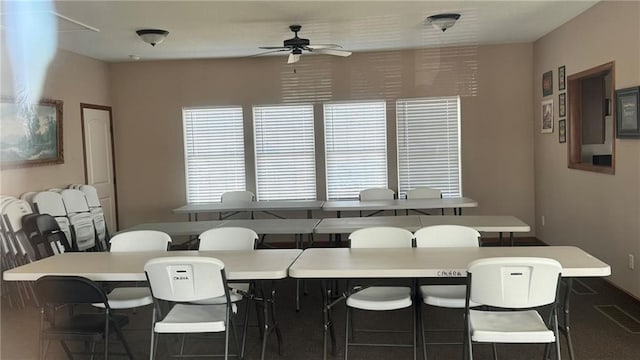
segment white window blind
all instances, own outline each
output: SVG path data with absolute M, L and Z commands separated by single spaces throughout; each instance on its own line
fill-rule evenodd
M 255 150 L 257 194 L 258 200 L 295 200 L 316 199 L 315 143 L 313 105 L 254 106 L 253 110 Z
M 245 170 L 243 124 L 243 115 L 241 107 L 216 107 L 212 108 L 183 108 L 183 121 L 185 152 L 185 167 L 187 191 L 187 201 L 191 203 L 219 201 L 221 194 L 227 191 L 245 190 Z
M 400 197 L 404 197 L 407 191 L 416 187 L 425 186 L 436 188 L 442 191 L 443 197 L 453 197 L 462 196 L 460 156 L 460 96 L 450 97 L 427 98 L 417 99 L 401 99 L 397 101 L 396 108 L 398 159 L 399 193 Z
M 357 198 L 360 191 L 367 188 L 378 187 L 386 188 L 388 183 L 387 176 L 386 116 L 386 103 L 382 101 L 328 103 L 324 105 L 325 148 L 327 196 L 328 200 Z

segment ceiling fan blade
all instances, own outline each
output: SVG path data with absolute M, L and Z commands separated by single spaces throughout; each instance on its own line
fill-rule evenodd
M 258 48 L 262 49 L 271 50 L 280 49 L 284 51 L 285 50 L 291 50 L 287 47 L 279 46 L 262 46 Z
M 339 56 L 343 57 L 347 57 L 351 55 L 353 53 L 350 51 L 343 50 L 329 49 L 321 49 L 317 51 L 317 53 L 331 55 Z
M 260 56 L 268 54 L 281 52 L 288 51 L 290 50 L 288 49 L 283 49 L 285 48 L 281 49 L 280 49 L 268 51 L 252 55 L 248 56 L 251 57 L 253 57 Z
M 295 54 L 291 53 L 288 58 L 287 64 L 290 64 L 298 62 L 300 59 L 301 54 Z
M 315 45 L 310 45 L 306 46 L 306 48 L 311 50 L 326 49 L 335 49 L 342 48 L 342 46 L 335 44 L 313 44 Z

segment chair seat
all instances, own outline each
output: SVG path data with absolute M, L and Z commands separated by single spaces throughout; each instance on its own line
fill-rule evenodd
M 424 303 L 429 305 L 448 308 L 465 308 L 466 294 L 466 285 L 424 285 L 419 287 Z M 480 305 L 470 301 L 471 308 Z
M 377 311 L 401 309 L 412 306 L 411 291 L 409 287 L 397 287 L 371 286 L 347 297 L 346 305 L 351 307 L 366 310 L 373 310 Z
M 109 306 L 113 309 L 126 309 L 149 305 L 153 303 L 153 299 L 149 287 L 119 287 L 114 289 L 107 295 Z M 96 307 L 104 308 L 104 304 L 92 304 Z
M 105 325 L 105 316 L 102 314 L 78 314 L 68 319 L 60 320 L 56 322 L 55 326 L 49 327 L 42 331 L 44 337 L 52 340 L 59 339 L 76 339 L 79 337 L 85 337 L 88 339 L 101 340 L 103 336 Z M 111 321 L 109 329 L 111 334 L 115 330 L 114 323 L 121 327 L 127 325 L 129 321 L 128 317 L 124 315 L 115 315 L 111 314 Z
M 218 296 L 220 297 L 211 298 L 203 300 L 195 301 L 191 302 L 194 304 L 209 305 L 213 305 L 226 304 L 226 297 L 224 296 Z M 231 302 L 236 302 L 242 300 L 243 296 L 234 289 L 231 289 L 229 293 Z M 235 308 L 234 311 L 235 313 Z
M 226 317 L 226 305 L 207 305 L 175 304 L 163 320 L 155 323 L 154 331 L 157 333 L 191 333 L 214 332 L 220 332 L 225 331 L 226 327 L 225 321 Z
M 555 337 L 553 331 L 549 330 L 538 312 L 534 310 L 520 311 L 505 311 L 501 312 L 489 311 L 470 310 L 471 337 L 473 341 L 481 342 L 504 343 L 550 343 L 555 341 Z

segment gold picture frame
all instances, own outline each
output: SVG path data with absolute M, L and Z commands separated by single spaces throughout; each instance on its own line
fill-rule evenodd
M 59 100 L 42 99 L 38 104 L 29 106 L 16 103 L 14 99 L 3 97 L 0 101 L 0 168 L 4 169 L 64 163 L 63 150 L 62 124 L 63 118 L 63 102 Z

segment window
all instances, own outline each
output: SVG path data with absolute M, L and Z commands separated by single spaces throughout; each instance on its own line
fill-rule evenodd
M 219 201 L 222 193 L 227 191 L 242 190 L 246 189 L 245 174 L 243 124 L 242 107 L 215 107 L 213 108 L 183 108 L 183 118 L 187 195 L 187 202 L 192 203 Z
M 386 188 L 388 183 L 387 176 L 386 119 L 386 105 L 384 101 L 329 103 L 324 105 L 324 118 L 327 195 L 328 200 L 357 198 L 360 191 L 367 188 L 376 187 Z
M 285 106 L 257 106 L 253 107 L 257 194 L 258 200 L 295 200 L 316 199 L 314 120 L 312 105 L 287 105 Z
M 444 197 L 455 197 L 462 196 L 461 183 L 460 152 L 460 96 L 448 97 L 413 99 L 401 99 L 397 101 L 396 110 L 398 156 L 399 196 L 404 197 L 407 191 L 418 186 L 426 186 L 440 189 Z

